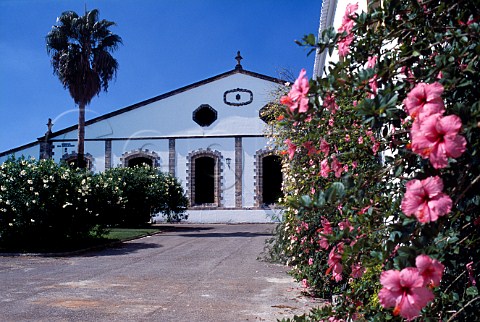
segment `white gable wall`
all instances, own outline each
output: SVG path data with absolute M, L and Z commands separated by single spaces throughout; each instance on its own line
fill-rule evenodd
M 86 126 L 86 138 L 126 138 L 151 136 L 155 137 L 227 135 L 231 134 L 242 135 L 263 134 L 265 123 L 258 118 L 258 110 L 270 101 L 270 94 L 277 85 L 265 80 L 242 74 L 235 74 L 163 99 L 135 109 Z M 253 103 L 242 106 L 230 106 L 224 103 L 224 92 L 237 88 L 247 89 L 253 92 Z M 201 127 L 192 120 L 192 112 L 203 104 L 208 104 L 217 111 L 217 120 L 208 127 Z M 74 130 L 58 138 L 76 140 L 78 131 Z

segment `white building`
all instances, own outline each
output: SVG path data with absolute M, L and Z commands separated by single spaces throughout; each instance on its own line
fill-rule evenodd
M 242 69 L 240 54 L 237 54 L 237 64 L 233 70 L 221 74 L 95 118 L 85 122 L 85 152 L 92 170 L 101 171 L 113 167 L 126 167 L 141 163 L 148 163 L 174 175 L 181 181 L 190 201 L 189 222 L 269 222 L 276 211 L 267 205 L 275 203 L 280 193 L 282 176 L 279 158 L 267 147 L 266 124 L 260 116 L 261 110 L 272 101 L 272 94 L 283 82 L 278 79 Z M 48 134 L 48 140 L 41 138 L 32 143 L 0 153 L 0 162 L 4 162 L 10 155 L 32 157 L 52 156 L 56 162 L 67 161 L 76 157 L 77 127 L 73 126 Z
M 381 0 L 323 0 L 321 9 L 319 29 L 318 34 L 318 38 L 321 38 L 322 32 L 330 27 L 334 27 L 335 30 L 338 30 L 342 23 L 342 19 L 348 4 L 358 4 L 357 14 L 363 11 L 367 12 L 368 8 L 368 3 L 377 3 L 374 5 L 380 5 Z M 338 50 L 333 50 L 332 55 L 328 55 L 328 50 L 321 53 L 317 51 L 315 59 L 313 75 L 319 78 L 324 74 L 324 67 L 328 67 L 330 63 L 333 63 L 339 61 Z

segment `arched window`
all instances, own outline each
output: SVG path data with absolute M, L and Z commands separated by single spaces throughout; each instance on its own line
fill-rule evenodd
M 256 194 L 255 198 L 257 207 L 264 207 L 273 204 L 278 203 L 279 198 L 283 197 L 282 188 L 282 181 L 283 183 L 281 158 L 274 153 L 274 151 L 266 150 L 257 151 L 255 164 L 256 168 L 256 179 L 255 177 Z
M 222 157 L 219 151 L 205 150 L 200 150 L 189 154 L 188 157 L 187 172 L 188 170 L 187 181 L 188 193 L 190 200 L 191 207 L 221 207 L 221 175 L 222 167 L 221 163 Z
M 160 158 L 156 152 L 152 151 L 139 149 L 140 150 L 134 150 L 129 152 L 123 153 L 120 159 L 123 167 L 132 167 L 136 166 L 147 165 L 153 167 L 158 167 L 160 164 Z
M 77 152 L 73 152 L 71 153 L 67 153 L 62 156 L 61 161 L 66 163 L 68 165 L 76 164 L 77 156 Z M 84 156 L 86 164 L 86 168 L 90 170 L 92 170 L 94 166 L 94 158 L 90 153 L 86 153 Z

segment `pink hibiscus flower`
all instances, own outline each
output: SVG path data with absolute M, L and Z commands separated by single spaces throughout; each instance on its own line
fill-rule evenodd
M 364 266 L 363 268 L 360 262 L 352 264 L 351 269 L 352 270 L 351 275 L 354 278 L 358 278 L 362 277 L 365 271 L 365 270 Z
M 320 236 L 318 242 L 319 246 L 324 249 L 328 249 L 329 247 L 329 243 L 327 238 L 323 236 Z
M 441 178 L 437 176 L 433 177 L 429 177 L 423 180 L 419 180 L 415 179 L 407 182 L 405 195 L 401 203 L 401 210 L 408 216 L 415 215 L 419 222 L 426 223 L 437 220 L 441 216 L 445 215 L 451 211 L 452 201 L 450 197 L 442 192 L 443 188 L 443 182 Z
M 309 286 L 307 279 L 303 279 L 302 281 L 302 285 L 304 288 L 308 288 Z
M 444 89 L 440 83 L 436 82 L 432 84 L 419 83 L 407 94 L 407 98 L 403 102 L 410 116 L 414 118 L 419 117 L 425 117 L 437 113 L 443 113 L 445 109 L 443 100 L 441 96 Z
M 343 166 L 340 163 L 336 158 L 335 155 L 332 157 L 331 168 L 334 172 L 335 173 L 335 177 L 339 178 L 344 169 L 343 170 Z
M 307 112 L 308 108 L 308 99 L 307 95 L 309 90 L 309 82 L 306 76 L 306 70 L 302 69 L 298 77 L 292 86 L 290 91 L 287 96 L 283 96 L 280 100 L 281 103 L 288 106 L 291 112 L 293 112 L 298 109 L 299 113 L 303 113 Z
M 321 166 L 320 174 L 322 177 L 327 178 L 329 174 L 330 170 L 331 171 L 330 167 L 328 163 L 328 159 L 323 159 L 325 160 L 321 161 L 320 168 Z
M 377 60 L 377 56 L 370 56 L 369 58 L 368 56 L 367 63 L 367 68 L 374 68 L 376 64 Z
M 342 23 L 338 30 L 339 34 L 345 32 L 347 35 L 338 42 L 338 49 L 340 57 L 345 57 L 350 51 L 349 47 L 353 39 L 353 35 L 352 30 L 355 22 L 351 19 L 355 12 L 358 8 L 358 3 L 354 4 L 348 4 L 344 15 L 342 19 Z
M 328 142 L 324 139 L 322 137 L 320 144 L 320 151 L 321 151 L 326 155 L 324 156 L 328 156 L 330 150 L 330 146 Z
M 292 160 L 296 151 L 297 146 L 295 144 L 294 145 L 290 139 L 286 139 L 284 142 L 287 146 L 288 149 L 289 159 Z
M 343 220 L 345 221 L 339 222 L 338 227 L 339 225 L 340 230 L 347 230 L 351 232 L 354 229 L 352 225 L 351 224 L 348 219 Z
M 438 261 L 427 256 L 422 254 L 416 257 L 416 266 L 420 274 L 424 280 L 424 285 L 422 286 L 427 286 L 436 287 L 440 285 L 440 283 L 444 269 L 444 265 Z
M 416 268 L 409 267 L 400 271 L 394 270 L 383 271 L 380 278 L 380 281 L 383 287 L 380 291 L 378 295 L 381 305 L 386 308 L 390 307 L 394 307 L 393 315 L 399 315 L 408 320 L 411 320 L 420 315 L 420 310 L 435 297 L 432 292 L 423 286 L 424 284 L 424 279 Z
M 335 96 L 333 94 L 329 93 L 327 93 L 323 101 L 323 106 L 329 110 L 334 115 L 339 108 L 335 100 Z
M 315 147 L 311 141 L 308 141 L 303 144 L 303 146 L 306 150 L 307 148 L 307 155 L 311 156 L 312 155 L 317 153 L 317 151 Z
M 322 228 L 321 228 L 316 231 L 320 234 L 319 237 L 318 243 L 320 247 L 324 249 L 328 249 L 329 248 L 329 244 L 328 239 L 324 236 L 322 235 L 329 235 L 333 233 L 333 230 L 329 221 L 324 217 L 323 216 L 321 220 Z
M 338 48 L 339 56 L 342 57 L 346 57 L 350 52 L 350 47 L 349 47 L 353 40 L 353 34 L 350 34 L 338 41 Z
M 421 120 L 418 120 L 413 123 L 411 131 L 412 143 L 412 151 L 418 154 L 424 158 L 429 158 L 431 164 L 435 169 L 444 168 L 448 165 L 448 157 L 457 158 L 466 150 L 466 141 L 464 137 L 458 134 L 462 125 L 461 119 L 455 115 L 442 116 L 439 114 L 433 114 Z
M 326 276 L 327 275 L 331 272 L 332 272 L 332 277 L 338 282 L 342 280 L 342 277 L 343 267 L 341 263 L 342 256 L 343 250 L 343 243 L 340 243 L 331 250 L 329 256 L 327 263 L 328 263 L 329 267 L 326 272 Z
M 358 3 L 353 4 L 349 3 L 350 4 L 347 4 L 345 12 L 343 17 L 342 18 L 342 24 L 340 28 L 338 29 L 342 32 L 346 30 L 343 28 L 349 28 L 349 24 L 351 23 L 353 28 L 353 20 L 351 19 L 352 17 L 358 9 L 359 6 Z M 348 33 L 351 29 L 351 26 L 349 31 L 348 29 Z
M 327 235 L 329 235 L 333 233 L 333 230 L 331 224 L 326 217 L 322 217 L 321 222 L 323 228 L 322 232 Z

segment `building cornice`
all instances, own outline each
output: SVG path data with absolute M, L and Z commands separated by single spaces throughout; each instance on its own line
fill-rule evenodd
M 321 38 L 323 31 L 333 26 L 334 22 L 335 13 L 338 1 L 339 0 L 323 0 L 322 5 L 319 26 L 318 34 L 318 38 Z M 321 79 L 326 60 L 327 50 L 325 50 L 321 53 L 317 50 L 315 57 L 314 69 L 313 74 L 315 79 L 320 77 Z

